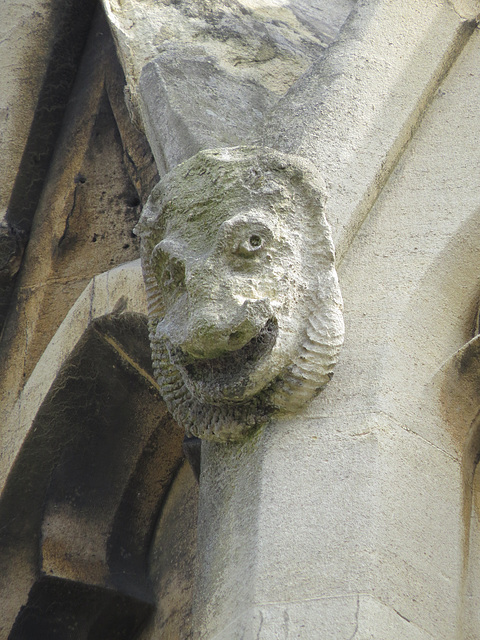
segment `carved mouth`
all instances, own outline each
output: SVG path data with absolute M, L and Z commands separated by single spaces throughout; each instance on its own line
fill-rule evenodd
M 194 394 L 202 397 L 209 402 L 221 401 L 239 402 L 244 399 L 244 394 L 249 382 L 249 374 L 254 370 L 257 363 L 271 352 L 276 342 L 278 333 L 277 321 L 273 318 L 268 320 L 259 333 L 240 349 L 234 351 L 230 351 L 219 357 L 211 359 L 199 359 L 193 360 L 177 353 L 170 353 L 172 359 L 181 371 L 185 382 L 188 386 L 188 379 L 193 385 Z

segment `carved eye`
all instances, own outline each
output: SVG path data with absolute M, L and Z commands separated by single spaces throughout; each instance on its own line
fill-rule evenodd
M 265 244 L 264 238 L 258 233 L 252 233 L 242 242 L 239 245 L 236 252 L 240 255 L 245 257 L 249 257 L 253 255 L 263 248 Z
M 256 234 L 252 234 L 249 239 L 249 243 L 250 247 L 254 250 L 261 247 L 263 243 L 262 237 L 260 235 Z

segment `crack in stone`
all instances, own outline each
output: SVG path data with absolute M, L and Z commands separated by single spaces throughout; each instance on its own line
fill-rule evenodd
M 289 632 L 289 624 L 290 620 L 289 616 L 288 611 L 289 610 L 285 609 L 283 615 L 283 625 L 285 633 L 285 640 L 288 640 Z
M 260 624 L 259 628 L 257 632 L 256 640 L 260 640 L 260 634 L 263 627 L 264 619 L 263 615 L 261 611 L 259 611 L 260 617 Z
M 411 620 L 406 617 L 400 613 L 400 612 L 395 609 L 393 609 L 397 615 L 409 623 L 411 623 Z
M 358 594 L 357 597 L 357 602 L 355 616 L 355 628 L 353 633 L 348 640 L 354 640 L 355 636 L 356 636 L 358 631 L 359 615 L 360 599 L 359 601 L 360 596 Z
M 110 336 L 95 327 L 94 330 L 99 337 L 113 348 L 116 353 L 138 373 L 153 387 L 159 391 L 159 386 L 153 377 L 149 375 L 149 373 L 129 356 L 119 343 Z
M 66 218 L 64 231 L 61 237 L 58 242 L 58 246 L 59 248 L 65 239 L 69 229 L 70 219 L 73 215 L 76 206 L 78 185 L 76 185 L 73 194 L 73 202 L 69 212 Z

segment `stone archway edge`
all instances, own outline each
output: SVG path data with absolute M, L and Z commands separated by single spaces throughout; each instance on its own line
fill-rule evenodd
M 266 118 L 262 139 L 264 145 L 307 157 L 318 167 L 326 181 L 330 193 L 325 212 L 331 226 L 338 262 L 340 262 L 420 124 L 438 90 L 474 32 L 480 12 L 480 4 L 476 2 L 432 2 L 428 0 L 367 0 L 356 5 L 343 27 L 338 38 L 275 106 Z
M 141 270 L 140 261 L 136 260 L 94 277 L 68 313 L 40 359 L 9 416 L 2 438 L 3 446 L 1 453 L 2 458 L 0 466 L 0 491 L 2 491 L 16 457 L 44 399 L 61 368 L 92 321 L 96 318 L 115 311 L 131 311 L 146 314 L 146 302 Z

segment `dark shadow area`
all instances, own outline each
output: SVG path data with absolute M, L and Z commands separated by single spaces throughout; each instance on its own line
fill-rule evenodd
M 97 0 L 55 0 L 57 19 L 56 37 L 35 112 L 30 132 L 8 208 L 7 221 L 15 229 L 28 236 L 33 218 L 61 126 L 64 114 L 73 85 L 80 60 L 89 32 Z
M 168 414 L 152 377 L 146 316 L 134 313 L 104 316 L 93 321 L 62 369 L 39 410 L 10 475 L 0 505 L 0 599 L 7 610 L 18 611 L 7 634 L 12 640 L 46 638 L 122 639 L 131 637 L 153 609 L 154 599 L 148 576 L 148 555 L 156 521 L 172 481 L 184 459 L 182 450 L 183 434 Z

